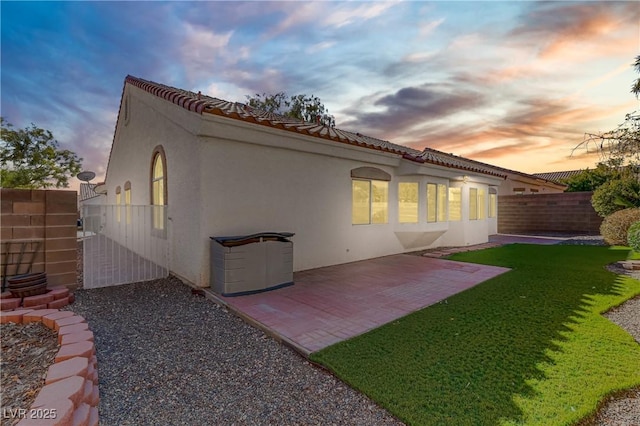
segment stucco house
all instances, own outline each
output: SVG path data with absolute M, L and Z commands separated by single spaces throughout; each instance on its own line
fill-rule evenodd
M 133 77 L 126 76 L 103 190 L 109 205 L 151 205 L 152 217 L 143 226 L 150 227 L 152 237 L 167 242 L 170 248 L 170 271 L 192 284 L 205 287 L 209 285 L 209 237 L 249 234 L 266 231 L 294 232 L 294 271 L 326 266 L 439 246 L 463 246 L 487 242 L 489 235 L 497 232 L 497 193 L 508 174 L 493 167 L 431 149 L 420 151 L 361 134 L 280 116 L 253 109 L 246 105 L 222 100 Z

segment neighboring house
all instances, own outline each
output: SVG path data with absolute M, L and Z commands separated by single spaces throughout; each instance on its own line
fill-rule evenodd
M 540 173 L 535 173 L 534 176 L 550 181 L 560 183 L 572 177 L 581 174 L 586 170 L 571 170 L 569 171 L 548 172 Z
M 104 204 L 104 199 L 107 195 L 100 193 L 96 192 L 96 188 L 101 184 L 81 183 L 80 186 L 80 190 L 78 195 L 79 199 L 79 204 L 81 208 L 84 205 L 91 205 Z
M 104 187 L 108 205 L 152 205 L 151 219 L 140 226 L 151 227 L 153 238 L 169 241 L 171 261 L 170 271 L 197 286 L 209 286 L 209 237 L 251 234 L 264 231 L 294 232 L 294 270 L 303 270 L 440 246 L 463 246 L 487 242 L 489 235 L 497 232 L 497 191 L 508 175 L 494 167 L 430 149 L 420 151 L 363 135 L 255 110 L 244 104 L 229 102 L 129 76 L 125 81 Z
M 91 231 L 100 230 L 99 222 L 92 218 L 88 220 L 93 223 L 87 222 L 87 218 L 91 217 L 95 214 L 94 212 L 98 207 L 98 206 L 106 204 L 106 194 L 100 192 L 99 188 L 101 184 L 81 183 L 80 186 L 78 196 L 78 208 L 79 218 L 78 225 L 82 227 L 84 230 Z

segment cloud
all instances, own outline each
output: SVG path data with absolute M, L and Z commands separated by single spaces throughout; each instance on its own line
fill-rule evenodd
M 184 38 L 180 49 L 183 63 L 190 73 L 192 78 L 212 73 L 215 68 L 221 68 L 226 63 L 228 63 L 231 56 L 227 49 L 233 32 L 217 33 L 209 29 L 185 23 L 184 28 Z
M 291 3 L 285 3 L 281 10 L 285 14 L 285 18 L 268 33 L 270 37 L 286 32 L 292 28 L 304 26 L 311 23 L 320 27 L 324 27 L 339 28 L 356 23 L 361 23 L 380 16 L 388 10 L 398 4 L 398 1 L 386 1 L 384 2 L 350 3 L 320 2 L 305 2 L 295 3 L 295 7 L 291 7 Z
M 475 108 L 484 104 L 485 100 L 483 96 L 477 92 L 469 91 L 441 84 L 426 83 L 419 86 L 405 87 L 392 94 L 379 97 L 372 102 L 368 109 L 375 107 L 377 111 L 356 110 L 352 108 L 345 111 L 352 119 L 344 123 L 344 127 L 352 127 L 365 132 L 375 131 L 385 138 L 391 138 L 394 134 L 408 132 L 411 128 L 445 117 L 449 117 L 463 111 Z
M 603 53 L 637 51 L 638 18 L 640 20 L 640 10 L 634 2 L 613 2 L 595 3 L 591 2 L 574 4 L 560 3 L 536 3 L 532 4 L 530 10 L 523 18 L 523 24 L 512 31 L 510 35 L 529 43 L 536 43 L 539 47 L 538 57 L 545 60 L 558 59 L 585 59 L 598 57 Z
M 328 49 L 334 46 L 337 43 L 334 41 L 324 41 L 314 44 L 306 49 L 306 53 L 310 54 L 314 54 L 320 52 L 320 51 Z
M 442 18 L 437 20 L 420 23 L 418 27 L 419 27 L 419 32 L 420 36 L 425 37 L 429 35 L 435 31 L 445 20 L 446 19 Z
M 347 6 L 340 7 L 336 10 L 328 13 L 324 17 L 320 22 L 325 26 L 340 27 L 351 24 L 355 22 L 361 22 L 376 18 L 398 3 L 397 1 L 387 1 L 385 2 L 366 3 L 354 8 Z

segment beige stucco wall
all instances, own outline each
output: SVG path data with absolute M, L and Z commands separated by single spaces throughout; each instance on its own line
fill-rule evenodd
M 500 195 L 512 195 L 516 194 L 515 189 L 524 189 L 524 194 L 540 193 L 538 194 L 559 193 L 564 192 L 564 187 L 556 184 L 539 179 L 532 178 L 517 174 L 510 173 L 505 181 L 500 185 L 498 193 Z
M 133 204 L 149 204 L 151 156 L 156 145 L 162 145 L 166 154 L 168 194 L 168 237 L 171 247 L 171 271 L 197 285 L 207 286 L 209 278 L 209 237 L 245 234 L 264 231 L 294 232 L 294 270 L 301 270 L 444 245 L 467 245 L 486 242 L 489 234 L 496 231 L 495 219 L 468 221 L 468 188 L 473 187 L 489 192 L 489 187 L 500 185 L 501 179 L 427 165 L 410 164 L 396 155 L 360 148 L 208 114 L 199 115 L 127 85 L 125 94 L 128 104 L 128 118 L 120 117 L 106 180 L 108 204 L 115 204 L 115 187 L 131 182 Z M 351 170 L 363 166 L 377 167 L 393 176 L 389 186 L 389 224 L 351 225 Z M 426 223 L 426 186 L 427 182 L 461 186 L 463 190 L 463 220 L 459 222 Z M 418 182 L 420 191 L 419 224 L 398 224 L 397 190 L 399 181 Z

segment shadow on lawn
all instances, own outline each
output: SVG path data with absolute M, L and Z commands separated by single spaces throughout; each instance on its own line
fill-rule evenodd
M 598 304 L 607 297 L 611 304 L 622 303 L 616 275 L 605 270 L 603 266 L 625 257 L 626 252 L 597 247 L 512 245 L 483 251 L 454 255 L 451 259 L 509 267 L 513 270 L 431 307 L 419 311 L 364 335 L 314 354 L 312 358 L 330 367 L 343 379 L 379 402 L 402 420 L 412 424 L 499 424 L 504 421 L 522 421 L 524 413 L 514 398 L 534 398 L 537 392 L 530 383 L 546 378 L 540 366 L 555 363 L 555 355 L 564 351 L 563 346 L 579 324 L 597 317 Z

